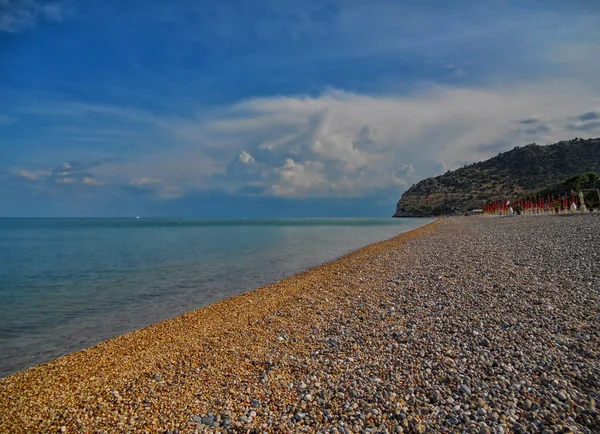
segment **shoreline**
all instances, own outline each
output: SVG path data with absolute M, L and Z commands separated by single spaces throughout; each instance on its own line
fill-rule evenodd
M 600 432 L 600 320 L 600 273 L 597 266 L 600 256 L 600 215 L 581 215 L 566 219 L 548 215 L 534 218 L 498 218 L 476 217 L 443 219 L 386 241 L 367 246 L 337 260 L 276 283 L 123 336 L 0 381 L 0 432 L 156 432 L 173 434 L 215 432 L 419 433 L 456 432 L 503 434 L 508 432 L 589 433 Z
M 421 226 L 434 220 L 395 222 L 391 219 L 317 219 L 237 220 L 208 222 L 195 220 L 190 222 L 154 220 L 112 222 L 108 219 L 76 220 L 59 225 L 20 221 L 0 227 L 0 238 L 16 230 L 14 253 L 5 252 L 5 261 L 11 277 L 0 293 L 0 310 L 4 311 L 0 341 L 0 379 L 107 340 L 239 294 L 256 289 L 331 261 L 367 245 L 394 237 L 401 233 Z M 42 237 L 36 243 L 36 249 L 28 254 L 26 241 L 28 234 L 39 233 Z M 92 246 L 85 242 L 86 237 L 97 235 Z M 73 239 L 73 232 L 64 228 L 88 235 Z M 56 233 L 60 246 L 49 241 Z M 59 258 L 72 255 L 67 264 Z M 40 293 L 34 288 L 47 288 Z
M 91 347 L 65 355 L 54 360 L 13 374 L 0 380 L 0 409 L 7 409 L 0 413 L 0 429 L 9 428 L 18 432 L 18 428 L 39 429 L 43 426 L 52 430 L 75 425 L 71 419 L 77 414 L 71 410 L 85 404 L 76 395 L 93 393 L 91 401 L 110 401 L 115 399 L 119 389 L 126 385 L 131 378 L 141 375 L 149 375 L 159 367 L 187 354 L 181 347 L 198 350 L 201 346 L 216 344 L 217 339 L 223 350 L 230 344 L 231 329 L 237 329 L 238 338 L 242 327 L 252 327 L 262 318 L 282 309 L 290 309 L 288 302 L 307 298 L 315 292 L 315 281 L 324 280 L 381 251 L 430 231 L 441 221 L 437 220 L 424 226 L 401 234 L 391 239 L 371 244 L 329 262 L 263 287 L 226 299 L 167 320 L 158 322 L 139 330 L 109 339 Z M 32 412 L 35 408 L 62 414 L 50 423 L 39 414 L 39 419 L 32 419 Z M 204 363 L 193 363 L 199 370 Z M 328 291 L 321 287 L 316 292 Z

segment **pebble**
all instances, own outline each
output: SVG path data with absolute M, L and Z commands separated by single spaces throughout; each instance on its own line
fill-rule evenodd
M 88 402 L 79 388 L 78 401 L 66 402 L 62 410 L 52 412 L 27 400 L 30 384 L 42 384 L 25 375 L 0 381 L 0 409 L 15 406 L 13 397 L 37 411 L 14 412 L 29 423 L 28 431 L 49 431 L 50 423 L 74 431 L 108 432 L 115 431 L 147 432 L 202 431 L 234 432 L 415 433 L 458 432 L 479 433 L 538 432 L 553 434 L 560 432 L 600 433 L 600 416 L 595 408 L 600 396 L 600 267 L 600 215 L 576 215 L 448 218 L 415 237 L 405 237 L 381 247 L 368 247 L 355 262 L 347 258 L 291 279 L 297 290 L 280 281 L 290 296 L 264 292 L 268 305 L 259 314 L 248 311 L 247 294 L 220 313 L 234 311 L 236 316 L 247 314 L 238 331 L 229 327 L 219 334 L 213 330 L 199 337 L 207 323 L 194 317 L 175 333 L 162 333 L 159 339 L 194 330 L 186 345 L 198 345 L 196 353 L 169 341 L 156 363 L 148 363 L 145 373 L 103 386 Z M 130 363 L 122 356 L 112 366 Z M 175 327 L 177 318 L 163 323 Z M 76 378 L 74 373 L 57 378 Z M 252 310 L 262 304 L 253 301 Z M 11 431 L 0 424 L 0 431 Z
M 201 419 L 201 423 L 207 425 L 211 425 L 214 423 L 215 419 L 215 417 L 213 416 L 207 416 Z

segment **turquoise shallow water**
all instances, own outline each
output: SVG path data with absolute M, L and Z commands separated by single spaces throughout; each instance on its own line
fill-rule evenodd
M 424 219 L 298 219 L 242 220 L 144 219 L 0 219 L 0 377 L 86 347 L 103 340 L 264 285 L 323 263 L 361 247 L 421 226 L 431 221 Z

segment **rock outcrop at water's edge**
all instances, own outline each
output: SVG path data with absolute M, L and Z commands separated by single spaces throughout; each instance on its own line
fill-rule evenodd
M 425 217 L 461 213 L 471 209 L 481 208 L 483 202 L 510 197 L 527 195 L 572 176 L 579 175 L 585 172 L 600 172 L 600 139 L 575 139 L 546 146 L 532 144 L 514 149 L 482 162 L 472 164 L 436 177 L 428 178 L 414 185 L 403 194 L 397 205 L 394 217 Z

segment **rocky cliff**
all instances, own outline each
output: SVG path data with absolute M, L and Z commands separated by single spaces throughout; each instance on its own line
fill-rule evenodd
M 472 164 L 436 177 L 428 178 L 414 185 L 404 193 L 398 203 L 394 217 L 416 217 L 435 216 L 457 212 L 461 213 L 471 209 L 481 208 L 483 202 L 508 197 L 516 197 L 535 192 L 547 186 L 584 172 L 600 172 L 600 139 L 576 139 L 545 146 L 533 144 L 522 147 L 518 147 L 485 161 Z

